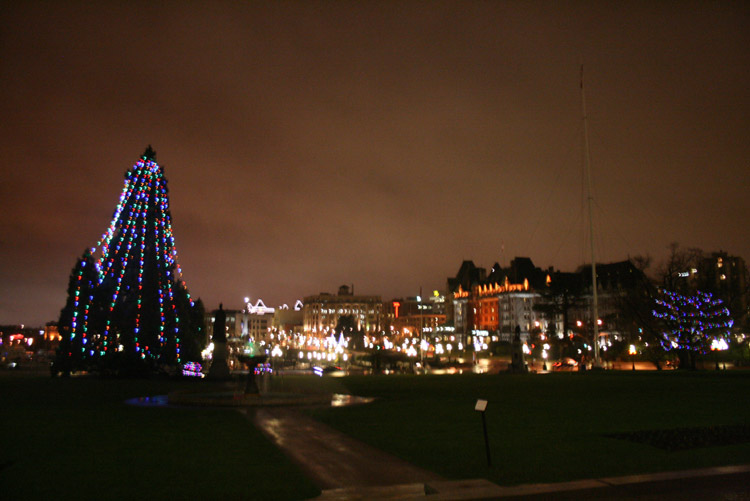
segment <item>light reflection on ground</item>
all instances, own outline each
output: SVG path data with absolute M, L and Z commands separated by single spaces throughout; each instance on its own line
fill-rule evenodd
M 353 405 L 357 405 L 366 404 L 374 401 L 374 397 L 363 397 L 346 394 L 331 394 L 330 407 L 343 407 Z M 126 400 L 125 403 L 132 406 L 149 407 L 165 407 L 169 406 L 169 398 L 166 394 L 146 397 L 139 397 Z M 288 405 L 303 405 L 309 402 L 303 402 L 302 398 L 299 402 L 289 401 Z M 273 403 L 274 406 L 278 406 L 278 403 Z M 261 402 L 258 406 L 264 406 Z M 287 406 L 282 403 L 281 406 Z
M 126 404 L 130 405 L 148 407 L 165 407 L 169 404 L 168 395 L 155 395 L 157 396 L 143 397 L 139 397 L 131 399 L 125 401 Z
M 331 407 L 342 407 L 352 405 L 356 405 L 369 403 L 375 400 L 373 397 L 361 397 L 352 395 L 344 394 L 332 394 Z

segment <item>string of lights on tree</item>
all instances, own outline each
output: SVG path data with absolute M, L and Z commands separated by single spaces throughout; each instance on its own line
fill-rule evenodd
M 79 362 L 88 355 L 94 355 L 90 348 L 88 334 L 88 323 L 90 311 L 94 300 L 94 294 L 98 279 L 90 252 L 86 251 L 82 257 L 78 260 L 74 268 L 69 287 L 69 296 L 68 303 L 61 314 L 63 318 L 68 317 L 61 323 L 69 326 L 69 333 L 64 348 L 72 362 Z
M 712 294 L 698 291 L 692 296 L 686 296 L 672 291 L 661 290 L 661 297 L 655 299 L 656 307 L 652 312 L 655 317 L 663 321 L 665 328 L 661 342 L 662 346 L 665 350 L 683 349 L 707 353 L 718 338 L 728 341 L 733 321 L 728 310 L 720 299 L 713 298 Z
M 69 325 L 69 355 L 79 354 L 84 358 L 105 358 L 121 353 L 149 361 L 168 364 L 181 362 L 183 327 L 187 316 L 195 305 L 188 292 L 180 269 L 173 235 L 167 184 L 162 168 L 155 160 L 155 152 L 149 147 L 132 168 L 126 172 L 125 183 L 110 224 L 99 242 L 79 260 L 74 271 L 75 280 L 74 292 L 71 317 Z M 93 319 L 92 310 L 96 311 Z

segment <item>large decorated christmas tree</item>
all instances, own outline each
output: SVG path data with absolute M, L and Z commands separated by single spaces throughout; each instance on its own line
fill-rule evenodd
M 64 335 L 56 362 L 63 373 L 78 369 L 123 373 L 153 371 L 177 366 L 186 361 L 198 359 L 203 328 L 203 308 L 200 302 L 191 299 L 179 267 L 172 228 L 167 185 L 162 168 L 156 161 L 156 155 L 150 145 L 132 169 L 126 172 L 125 183 L 111 223 L 99 242 L 79 259 L 70 277 L 67 302 L 60 315 L 60 331 Z

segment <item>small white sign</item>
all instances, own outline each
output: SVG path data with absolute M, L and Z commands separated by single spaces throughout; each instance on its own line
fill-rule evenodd
M 488 401 L 482 399 L 478 399 L 475 406 L 475 410 L 481 412 L 485 412 L 487 407 Z

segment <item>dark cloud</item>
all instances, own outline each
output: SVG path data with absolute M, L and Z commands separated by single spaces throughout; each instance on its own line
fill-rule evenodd
M 423 2 L 83 3 L 16 2 L 2 7 L 0 44 L 1 148 L 3 163 L 0 186 L 0 323 L 41 323 L 55 318 L 63 304 L 68 275 L 78 255 L 104 233 L 122 188 L 123 174 L 151 142 L 168 176 L 176 241 L 188 286 L 212 308 L 220 301 L 235 307 L 246 294 L 274 305 L 352 282 L 358 292 L 397 296 L 440 286 L 465 258 L 486 266 L 524 254 L 540 265 L 573 270 L 585 257 L 579 79 L 579 60 L 585 61 L 599 256 L 605 262 L 647 252 L 659 258 L 672 240 L 713 251 L 720 248 L 750 259 L 750 245 L 743 231 L 749 203 L 746 194 L 750 98 L 748 9 L 742 2 Z

